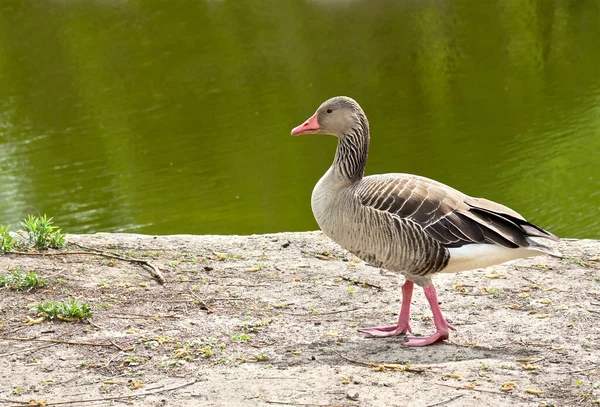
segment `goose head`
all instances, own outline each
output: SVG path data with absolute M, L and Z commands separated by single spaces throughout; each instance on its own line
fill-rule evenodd
M 321 104 L 313 116 L 308 119 L 302 124 L 292 129 L 291 135 L 296 136 L 307 134 L 326 134 L 335 136 L 342 139 L 353 129 L 361 127 L 366 123 L 366 118 L 363 111 L 356 101 L 351 98 L 344 96 L 339 96 L 330 99 Z

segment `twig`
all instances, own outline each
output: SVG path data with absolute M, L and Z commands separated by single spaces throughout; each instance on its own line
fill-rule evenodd
M 86 322 L 98 329 L 105 329 L 105 328 L 99 325 L 98 325 L 92 321 L 91 320 L 87 320 Z
M 107 344 L 103 343 L 79 342 L 65 341 L 61 340 L 47 339 L 29 338 L 7 337 L 0 337 L 0 340 L 17 341 L 26 341 L 45 342 L 62 344 L 77 345 L 89 346 L 100 347 L 107 347 L 116 346 L 111 343 Z
M 282 401 L 264 400 L 266 403 L 270 404 L 287 405 L 302 406 L 323 407 L 345 407 L 341 405 L 327 404 L 304 403 L 288 402 Z
M 122 319 L 143 318 L 171 318 L 175 319 L 182 318 L 179 316 L 174 314 L 164 315 L 158 315 L 160 314 L 152 315 L 146 314 L 124 313 L 116 313 L 113 315 L 107 315 L 107 317 L 112 318 Z
M 600 314 L 600 310 L 588 309 L 587 310 L 587 311 L 593 313 Z
M 50 347 L 55 346 L 56 346 L 56 343 L 51 343 L 51 344 L 38 347 L 23 349 L 18 350 L 13 352 L 4 354 L 0 354 L 0 357 L 5 357 L 10 356 L 16 354 L 32 351 L 33 352 Z
M 113 341 L 110 341 L 111 344 L 118 349 L 123 352 L 125 352 L 125 349 L 117 344 Z
M 189 292 L 192 297 L 197 300 L 200 304 L 201 309 L 205 310 L 210 313 L 214 312 L 214 310 L 213 308 L 208 306 L 204 300 L 198 296 L 193 292 L 192 288 L 189 288 Z
M 434 384 L 441 386 L 452 388 L 458 390 L 464 390 L 473 391 L 492 394 L 510 396 L 525 400 L 530 400 L 530 399 L 508 392 L 502 392 L 491 390 L 474 388 L 463 386 L 455 386 L 437 382 L 434 382 Z
M 519 265 L 515 265 L 515 267 L 520 268 L 524 268 L 538 270 L 547 270 L 547 267 L 541 266 L 533 266 Z
M 132 263 L 138 264 L 149 269 L 151 276 L 157 280 L 161 284 L 165 284 L 166 281 L 159 269 L 150 262 L 145 260 L 119 254 L 114 252 L 104 251 L 85 246 L 75 243 L 69 243 L 78 247 L 92 252 L 104 257 L 111 258 Z M 82 252 L 89 255 L 90 253 Z
M 233 300 L 231 301 L 246 300 L 253 300 L 253 298 L 245 297 L 220 297 L 216 298 L 208 298 L 207 301 L 226 301 Z
M 117 396 L 101 398 L 75 400 L 54 402 L 49 402 L 43 405 L 47 406 L 60 405 L 80 403 L 86 403 L 100 401 L 106 401 L 122 399 L 126 399 L 135 398 L 148 395 L 170 391 L 174 390 L 191 385 L 197 382 L 197 378 L 193 380 L 176 386 L 168 388 L 154 390 L 128 395 Z M 10 400 L 12 402 L 24 403 L 25 405 L 29 405 L 29 402 L 25 402 Z
M 525 342 L 522 340 L 520 340 L 519 343 L 525 346 L 529 346 L 546 347 L 551 347 L 555 346 L 554 344 L 538 343 L 533 343 Z
M 79 255 L 95 255 L 120 260 L 141 265 L 143 267 L 145 266 L 150 269 L 150 272 L 153 278 L 157 279 L 160 284 L 165 284 L 166 281 L 158 268 L 146 260 L 134 258 L 117 254 L 113 252 L 107 252 L 95 249 L 75 243 L 70 243 L 70 244 L 89 251 L 77 251 L 55 252 L 30 252 L 10 251 L 5 253 L 8 254 L 34 256 L 39 256 L 43 257 L 50 256 Z
M 366 362 L 352 359 L 344 355 L 339 352 L 333 352 L 336 354 L 346 360 L 353 363 L 375 368 L 375 369 L 384 371 L 385 370 L 396 370 L 412 372 L 417 373 L 423 373 L 428 368 L 433 368 L 437 366 L 414 366 L 410 365 L 390 364 L 380 364 L 372 362 Z
M 447 404 L 464 396 L 465 395 L 460 395 L 452 397 L 451 398 L 446 400 L 425 406 L 426 407 L 433 407 Z
M 584 372 L 592 370 L 599 369 L 598 365 L 594 367 L 588 368 L 575 370 L 569 371 L 555 372 L 558 374 L 568 374 Z
M 56 252 L 27 252 L 13 251 L 9 251 L 5 253 L 8 254 L 21 255 L 32 256 L 51 257 L 51 256 L 74 255 L 89 255 L 90 253 L 89 252 L 81 251 Z
M 350 282 L 357 285 L 362 285 L 371 287 L 376 289 L 380 291 L 383 291 L 383 288 L 375 284 L 370 283 L 352 279 L 348 277 L 343 276 L 339 276 L 342 280 Z
M 363 309 L 363 307 L 356 307 L 348 309 L 325 312 L 317 312 L 297 313 L 293 313 L 281 312 L 286 315 L 299 316 L 314 316 L 327 315 L 341 313 L 346 312 L 350 312 L 358 310 Z
M 30 401 L 24 401 L 9 399 L 0 398 L 0 402 L 7 403 L 20 403 L 20 405 L 30 405 L 29 402 Z M 10 405 L 9 407 L 11 407 Z
M 540 286 L 540 284 L 533 280 L 525 276 L 522 276 L 520 277 L 532 284 L 537 285 L 535 286 Z

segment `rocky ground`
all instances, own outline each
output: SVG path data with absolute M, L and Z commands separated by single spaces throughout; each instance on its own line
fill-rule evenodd
M 161 285 L 141 264 L 93 254 L 0 255 L 0 275 L 17 268 L 38 273 L 47 281 L 46 287 L 28 291 L 0 290 L 0 407 L 31 405 L 105 406 L 110 405 L 168 406 L 482 406 L 590 406 L 600 404 L 600 241 L 564 240 L 558 246 L 568 259 L 540 257 L 516 261 L 505 265 L 453 275 L 442 275 L 435 278 L 442 310 L 457 329 L 445 343 L 424 348 L 403 348 L 403 338 L 374 339 L 356 331 L 358 327 L 394 322 L 400 305 L 402 278 L 359 261 L 318 232 L 248 236 L 151 236 L 116 234 L 70 235 L 68 251 L 84 251 L 72 243 L 147 261 L 158 268 L 167 282 Z M 28 309 L 39 301 L 72 299 L 89 302 L 94 314 L 90 322 L 41 321 Z M 415 333 L 427 335 L 433 332 L 431 313 L 421 290 L 416 290 L 413 300 L 412 328 Z

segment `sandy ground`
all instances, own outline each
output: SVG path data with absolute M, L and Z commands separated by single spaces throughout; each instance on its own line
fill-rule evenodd
M 140 265 L 93 255 L 38 256 L 0 255 L 0 274 L 16 267 L 37 272 L 49 282 L 46 287 L 28 292 L 0 290 L 0 406 L 18 406 L 37 399 L 39 405 L 70 401 L 77 406 L 135 405 L 140 406 L 265 406 L 269 405 L 332 406 L 588 406 L 600 404 L 600 241 L 563 240 L 558 248 L 571 259 L 561 260 L 543 256 L 491 268 L 435 278 L 442 310 L 457 329 L 445 343 L 424 348 L 403 348 L 403 338 L 375 339 L 356 331 L 358 327 L 394 322 L 399 308 L 402 278 L 363 263 L 317 232 L 248 236 L 151 236 L 116 234 L 70 235 L 69 242 L 144 259 L 159 267 L 168 283 L 161 285 Z M 90 302 L 94 313 L 91 323 L 53 322 L 25 325 L 31 304 L 48 299 L 59 300 L 77 298 Z M 413 297 L 412 326 L 414 333 L 427 335 L 433 332 L 431 313 L 420 288 Z M 74 342 L 78 344 L 35 342 L 33 338 Z

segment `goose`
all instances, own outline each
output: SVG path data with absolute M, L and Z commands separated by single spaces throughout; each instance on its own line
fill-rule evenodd
M 442 183 L 421 176 L 399 173 L 364 176 L 370 140 L 369 122 L 363 110 L 355 100 L 343 95 L 326 100 L 309 119 L 291 130 L 291 135 L 322 134 L 337 136 L 338 142 L 333 163 L 317 183 L 312 193 L 311 205 L 314 216 L 323 233 L 351 253 L 370 264 L 405 276 L 397 324 L 363 328 L 358 331 L 377 337 L 388 337 L 412 333 L 410 325 L 410 307 L 414 284 L 421 286 L 432 311 L 436 332 L 427 337 L 407 336 L 403 345 L 412 347 L 429 345 L 449 339 L 449 330 L 456 330 L 445 319 L 440 308 L 432 278 L 436 273 L 455 273 L 499 264 L 516 259 L 546 254 L 560 256 L 554 249 L 536 241 L 536 238 L 559 240 L 553 234 L 527 221 L 515 211 L 505 206 L 483 198 L 474 198 Z

